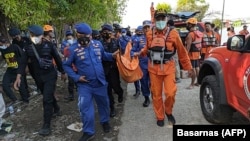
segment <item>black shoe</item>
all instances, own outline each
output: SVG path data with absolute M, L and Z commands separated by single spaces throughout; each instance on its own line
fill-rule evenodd
M 89 135 L 85 133 L 83 133 L 82 137 L 78 140 L 81 141 L 89 141 L 93 139 L 94 137 L 94 135 Z
M 116 116 L 116 113 L 114 108 L 111 108 L 110 111 L 110 117 L 112 117 Z
M 119 94 L 121 95 L 118 95 L 118 102 L 121 103 L 123 102 L 123 94 Z
M 110 128 L 111 128 L 109 124 L 109 122 L 106 122 L 102 124 L 103 128 L 103 131 L 106 133 L 110 132 Z
M 138 98 L 140 94 L 140 91 L 136 92 L 133 96 L 135 97 L 133 98 Z
M 148 107 L 150 103 L 150 99 L 149 98 L 145 98 L 145 100 L 143 104 L 143 107 Z
M 167 115 L 166 113 L 168 119 L 169 125 L 175 125 L 176 122 L 174 117 L 171 113 L 171 115 Z
M 165 126 L 164 125 L 164 120 L 157 120 L 157 125 L 161 127 Z
M 38 134 L 44 136 L 46 136 L 50 134 L 51 132 L 50 125 L 48 124 L 44 124 L 42 128 L 39 130 Z

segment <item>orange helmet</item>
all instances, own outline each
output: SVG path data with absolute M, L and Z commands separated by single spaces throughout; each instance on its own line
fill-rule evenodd
M 193 24 L 197 24 L 197 19 L 195 18 L 190 18 L 185 22 L 188 23 Z
M 53 27 L 50 25 L 44 25 L 43 28 L 44 31 L 53 31 Z

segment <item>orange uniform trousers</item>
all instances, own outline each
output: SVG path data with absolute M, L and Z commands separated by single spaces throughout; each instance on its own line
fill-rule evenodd
M 153 73 L 149 73 L 150 78 L 151 82 L 151 90 L 152 94 L 151 94 L 153 102 L 153 108 L 156 115 L 157 120 L 163 120 L 165 116 L 165 112 L 167 114 L 172 114 L 173 104 L 174 106 L 175 101 L 175 97 L 177 89 L 176 83 L 175 80 L 175 73 L 173 73 L 166 75 L 158 75 Z M 163 91 L 164 95 L 162 93 Z M 164 97 L 165 95 L 165 99 Z

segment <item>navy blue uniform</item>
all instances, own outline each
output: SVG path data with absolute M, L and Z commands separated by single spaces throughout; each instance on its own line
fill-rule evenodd
M 139 96 L 139 95 L 141 91 L 140 81 L 138 80 L 139 81 L 135 81 L 134 84 L 136 92 L 134 95 L 135 96 Z M 136 33 L 135 35 L 134 35 L 131 37 L 132 41 L 132 45 L 133 47 L 133 43 L 134 41 L 137 37 Z
M 131 41 L 131 37 L 130 37 L 126 35 L 121 35 L 123 36 L 119 37 L 119 39 L 118 39 L 121 50 L 121 53 L 124 54 L 126 46 L 129 41 Z
M 114 108 L 114 98 L 112 92 L 112 88 L 117 95 L 118 93 L 118 102 L 122 102 L 123 93 L 123 89 L 121 88 L 120 81 L 119 71 L 115 60 L 111 62 L 109 61 L 103 61 L 103 65 L 106 78 L 106 79 L 108 83 L 108 92 L 110 103 L 110 107 L 112 111 Z M 113 53 L 119 49 L 119 46 L 117 40 L 113 38 L 110 38 L 110 42 L 108 42 L 105 40 L 102 41 L 102 43 L 104 47 L 105 52 Z
M 142 93 L 144 96 L 148 96 L 150 95 L 149 82 L 148 64 L 148 57 L 146 56 L 139 56 L 139 64 L 143 72 L 143 76 L 141 80 L 140 79 Z M 134 52 L 138 52 L 144 47 L 146 43 L 146 39 L 145 35 L 135 35 L 133 39 L 133 46 L 131 52 L 132 57 L 133 55 Z
M 55 45 L 53 43 L 46 41 L 44 41 L 40 44 L 34 45 L 40 58 L 47 61 L 46 67 L 43 67 L 40 65 L 41 63 L 36 57 L 32 48 L 32 44 L 29 45 L 24 47 L 25 52 L 22 58 L 22 62 L 18 68 L 18 74 L 24 74 L 25 72 L 25 68 L 29 61 L 29 64 L 32 69 L 34 76 L 34 78 L 36 82 L 38 87 L 41 91 L 43 95 L 43 99 L 44 119 L 44 123 L 50 125 L 50 123 L 52 116 L 53 112 L 55 113 L 59 111 L 60 110 L 56 100 L 54 96 L 54 92 L 56 87 L 57 75 L 57 71 L 52 61 L 54 59 L 56 63 L 57 68 L 60 72 L 64 73 L 64 71 L 62 67 L 62 62 Z
M 105 77 L 104 70 L 102 64 L 102 60 L 113 61 L 112 54 L 104 52 L 104 49 L 101 42 L 95 40 L 91 40 L 89 46 L 83 47 L 77 43 L 72 45 L 69 49 L 70 56 L 62 63 L 66 73 L 77 83 L 78 91 L 78 105 L 80 112 L 81 117 L 83 124 L 83 131 L 89 135 L 93 135 L 95 132 L 95 119 L 94 115 L 95 113 L 93 99 L 94 98 L 96 102 L 100 116 L 100 120 L 101 124 L 109 121 L 109 99 L 107 93 L 107 82 Z M 80 82 L 79 79 L 81 76 L 85 76 L 85 79 L 89 82 Z M 72 63 L 74 64 L 77 70 L 77 74 L 72 68 Z

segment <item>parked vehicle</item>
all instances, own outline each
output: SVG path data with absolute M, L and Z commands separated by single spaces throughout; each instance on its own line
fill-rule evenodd
M 198 82 L 201 86 L 200 87 L 200 104 L 202 112 L 205 118 L 208 122 L 218 124 L 227 123 L 231 121 L 234 112 L 238 112 L 242 114 L 246 118 L 250 119 L 250 38 L 245 39 L 245 37 L 241 35 L 236 35 L 228 39 L 226 46 L 217 47 L 211 50 L 209 54 L 206 57 L 202 65 L 201 66 L 198 78 Z

